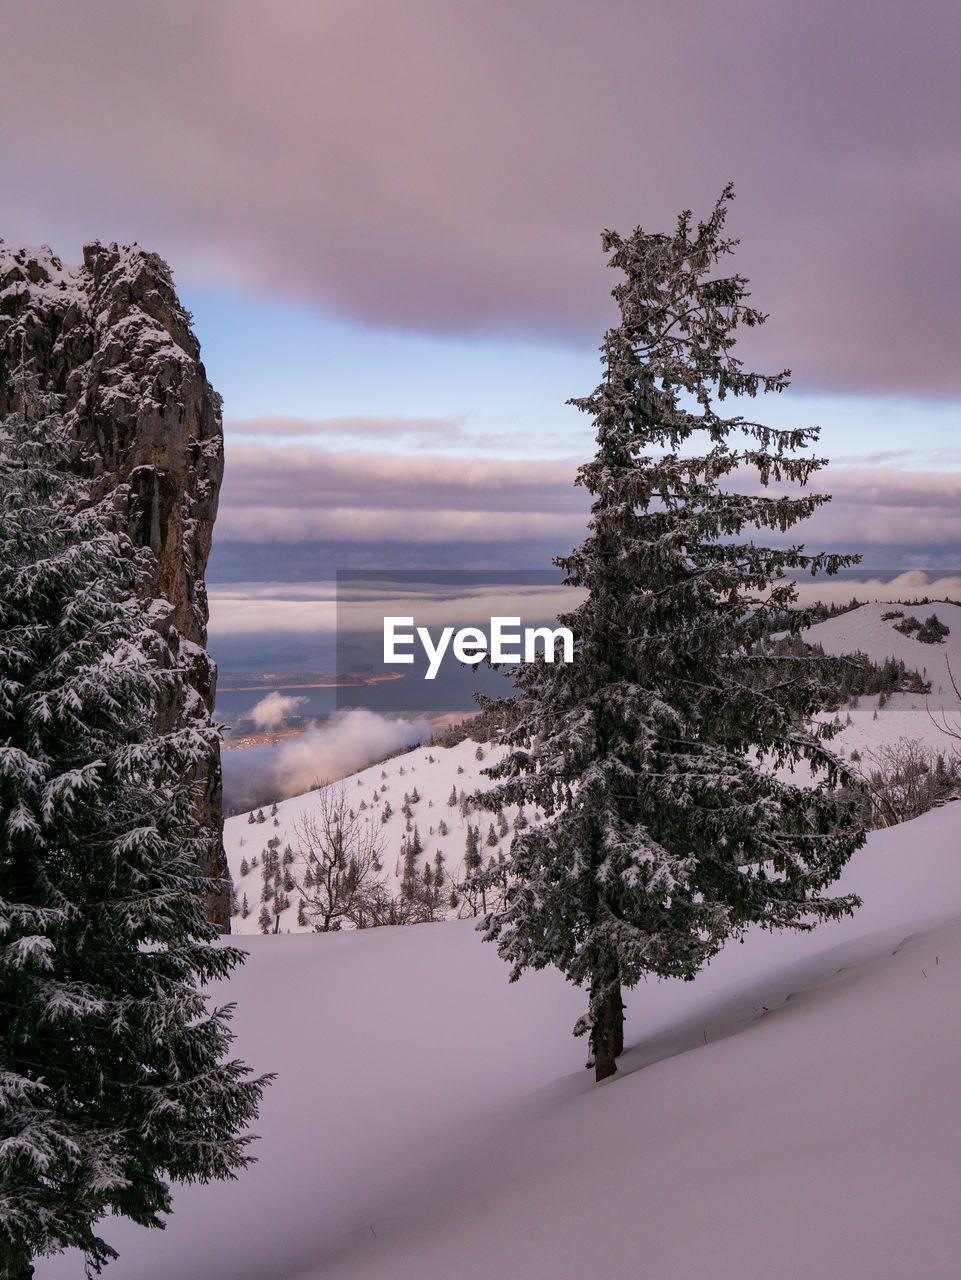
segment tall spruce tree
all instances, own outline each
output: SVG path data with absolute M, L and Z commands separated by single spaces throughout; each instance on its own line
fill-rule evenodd
M 243 1063 L 230 1059 L 229 1007 L 209 1009 L 202 986 L 229 973 L 243 953 L 215 944 L 218 929 L 204 918 L 208 883 L 197 863 L 205 838 L 194 816 L 192 776 L 209 751 L 216 732 L 200 708 L 190 726 L 158 731 L 155 707 L 182 673 L 163 664 L 165 649 L 151 625 L 151 610 L 136 599 L 135 552 L 112 530 L 109 510 L 86 503 L 83 487 L 70 471 L 68 434 L 30 379 L 21 374 L 16 390 L 23 407 L 0 426 L 0 1277 L 19 1280 L 32 1274 L 32 1259 L 75 1245 L 96 1271 L 116 1253 L 93 1228 L 110 1211 L 156 1227 L 171 1205 L 169 1182 L 226 1178 L 249 1161 L 243 1129 L 255 1113 L 266 1078 L 252 1079 Z
M 732 352 L 736 328 L 761 324 L 765 317 L 747 304 L 747 280 L 717 269 L 737 242 L 721 234 L 733 188 L 727 187 L 707 221 L 692 227 L 690 213 L 681 213 L 674 234 L 602 235 L 609 263 L 626 277 L 612 290 L 622 317 L 602 343 L 604 378 L 592 395 L 569 402 L 593 416 L 598 453 L 577 475 L 593 496 L 588 538 L 570 556 L 554 561 L 566 571 L 566 584 L 587 590 L 585 602 L 559 620 L 575 634 L 574 662 L 522 665 L 515 674 L 519 719 L 505 739 L 513 749 L 489 774 L 500 782 L 485 797 L 489 808 L 532 800 L 549 818 L 544 825 L 519 831 L 512 844 L 505 906 L 482 923 L 517 978 L 525 967 L 557 966 L 572 982 L 590 987 L 589 1009 L 574 1033 L 589 1032 L 597 1079 L 611 1075 L 622 1046 L 622 990 L 649 974 L 690 979 L 726 939 L 750 925 L 802 927 L 852 911 L 858 900 L 823 893 L 864 838 L 852 804 L 839 787 L 849 776 L 825 742 L 831 731 L 811 724 L 825 692 L 816 660 L 778 656 L 765 641 L 772 621 L 797 599 L 786 569 L 834 572 L 856 558 L 756 545 L 756 529 L 787 530 L 829 499 L 798 492 L 824 461 L 805 453 L 817 430 L 780 430 L 718 411 L 727 397 L 779 391 L 788 385 L 789 370 L 768 376 L 746 371 Z M 788 489 L 770 497 L 729 482 L 745 472 Z M 811 620 L 798 609 L 788 623 L 795 632 Z M 783 768 L 800 762 L 811 771 L 793 776 Z

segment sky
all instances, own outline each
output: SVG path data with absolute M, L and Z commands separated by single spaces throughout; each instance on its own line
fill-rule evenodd
M 5 126 L 0 135 L 0 236 L 50 246 L 73 262 L 87 239 L 136 241 L 166 258 L 193 319 L 210 379 L 224 399 L 227 466 L 210 572 L 211 583 L 317 582 L 344 568 L 543 567 L 581 540 L 587 503 L 572 478 L 594 449 L 590 420 L 566 403 L 600 381 L 598 346 L 615 313 L 599 235 L 604 228 L 670 231 L 681 208 L 705 217 L 728 180 L 736 186 L 727 229 L 742 240 L 734 261 L 770 321 L 741 344 L 740 356 L 760 370 L 792 369 L 792 390 L 751 408 L 772 426 L 821 426 L 819 486 L 835 499 L 796 533 L 810 548 L 861 553 L 868 568 L 945 570 L 961 567 L 961 277 L 959 262 L 961 12 L 953 0 L 816 0 L 804 5 L 755 0 L 315 0 L 164 0 L 2 0 Z

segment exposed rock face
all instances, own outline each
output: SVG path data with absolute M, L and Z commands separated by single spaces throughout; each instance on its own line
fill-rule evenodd
M 49 390 L 61 396 L 64 416 L 86 456 L 81 464 L 99 497 L 122 485 L 129 486 L 135 500 L 126 502 L 125 528 L 137 544 L 150 547 L 157 560 L 148 595 L 167 604 L 156 610 L 159 628 L 175 659 L 189 668 L 192 687 L 177 704 L 159 709 L 162 723 L 188 719 L 195 697 L 212 710 L 217 671 L 205 651 L 208 610 L 203 580 L 224 466 L 220 400 L 207 380 L 188 314 L 176 298 L 167 264 L 138 246 L 85 245 L 82 267 L 65 266 L 48 247 L 28 248 L 0 243 L 0 415 L 9 411 L 9 375 L 23 353 Z M 213 878 L 225 875 L 219 753 L 203 778 L 202 819 L 212 834 L 207 870 Z M 208 914 L 227 931 L 230 906 L 225 891 L 211 892 Z

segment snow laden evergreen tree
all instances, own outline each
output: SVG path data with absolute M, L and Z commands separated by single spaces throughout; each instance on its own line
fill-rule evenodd
M 135 553 L 112 528 L 108 509 L 87 503 L 83 487 L 68 468 L 70 447 L 65 429 L 28 377 L 21 374 L 15 391 L 23 408 L 0 423 L 0 1124 L 0 1278 L 20 1280 L 32 1274 L 32 1259 L 75 1245 L 96 1272 L 116 1253 L 93 1229 L 99 1218 L 112 1212 L 155 1227 L 171 1206 L 169 1182 L 226 1178 L 249 1162 L 244 1126 L 253 1118 L 267 1077 L 253 1080 L 243 1063 L 230 1059 L 229 1007 L 209 1009 L 201 987 L 228 974 L 243 953 L 215 944 L 217 929 L 204 918 L 208 883 L 197 862 L 205 837 L 194 816 L 192 778 L 215 740 L 209 717 L 161 733 L 156 727 L 156 700 L 181 679 L 151 623 L 151 610 L 136 599 Z
M 588 538 L 570 556 L 557 560 L 569 585 L 587 590 L 585 603 L 559 619 L 576 638 L 573 664 L 540 662 L 516 668 L 518 724 L 504 738 L 513 749 L 489 774 L 500 782 L 485 796 L 488 808 L 531 801 L 548 815 L 543 826 L 522 828 L 512 841 L 505 905 L 481 926 L 517 975 L 526 967 L 557 966 L 572 982 L 589 987 L 589 1007 L 574 1033 L 589 1032 L 597 1080 L 612 1074 L 622 1045 L 622 990 L 649 974 L 690 979 L 725 940 L 749 926 L 806 928 L 854 909 L 857 899 L 824 894 L 864 835 L 841 785 L 850 777 L 810 719 L 824 698 L 823 674 L 814 659 L 778 657 L 766 640 L 772 621 L 797 599 L 786 569 L 834 572 L 856 558 L 758 545 L 756 530 L 786 531 L 829 499 L 800 492 L 823 461 L 805 453 L 817 430 L 778 430 L 720 410 L 728 398 L 782 390 L 790 375 L 749 373 L 732 351 L 736 330 L 766 319 L 747 304 L 747 281 L 718 267 L 737 243 L 721 234 L 732 189 L 726 188 L 708 220 L 693 227 L 689 212 L 681 213 L 674 234 L 603 234 L 603 247 L 625 278 L 613 290 L 622 321 L 604 336 L 602 381 L 592 395 L 570 402 L 592 415 L 597 430 L 597 456 L 579 470 L 578 480 L 593 496 Z M 795 632 L 810 620 L 800 609 L 789 620 Z M 762 493 L 743 483 L 753 473 Z M 786 772 L 800 761 L 811 771 Z

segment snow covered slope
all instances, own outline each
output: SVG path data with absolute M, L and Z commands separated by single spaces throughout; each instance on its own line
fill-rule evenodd
M 258 1069 L 278 1071 L 257 1126 L 259 1163 L 233 1183 L 176 1190 L 174 1215 L 163 1234 L 112 1220 L 103 1229 L 122 1257 L 107 1270 L 113 1280 L 490 1280 L 578 1280 L 597 1275 L 643 1276 L 645 1280 L 842 1277 L 846 1280 L 956 1280 L 961 1256 L 959 1078 L 961 1047 L 961 804 L 950 804 L 906 825 L 871 834 L 838 885 L 865 898 L 857 915 L 804 934 L 750 932 L 743 945 L 730 944 L 693 983 L 653 982 L 629 994 L 625 1052 L 619 1074 L 600 1087 L 582 1067 L 584 1045 L 569 1035 L 584 998 L 552 972 L 524 976 L 517 985 L 468 921 L 320 935 L 247 938 L 248 962 L 219 994 L 236 1002 L 237 1051 Z M 82 1280 L 77 1255 L 39 1263 L 37 1280 Z
M 957 701 L 950 684 L 948 664 L 961 684 L 961 605 L 936 602 L 925 605 L 868 604 L 815 625 L 804 632 L 804 639 L 821 645 L 827 654 L 842 655 L 860 651 L 879 664 L 891 657 L 902 660 L 907 669 L 920 671 L 932 684 L 931 707 L 957 707 Z M 933 614 L 950 630 L 941 644 L 922 643 L 913 635 L 905 635 L 895 629 L 896 624 L 915 617 L 921 624 Z M 901 611 L 905 617 L 884 619 L 882 615 Z
M 343 780 L 346 802 L 384 839 L 383 870 L 391 887 L 395 892 L 402 871 L 401 844 L 415 826 L 425 849 L 417 867 L 441 854 L 449 885 L 463 879 L 468 825 L 480 828 L 481 851 L 485 862 L 508 850 L 518 807 L 509 806 L 503 811 L 509 834 L 498 836 L 493 814 L 480 810 L 469 812 L 460 799 L 492 784 L 481 772 L 503 754 L 502 749 L 466 740 L 452 748 L 422 747 L 368 768 Z M 317 811 L 317 792 L 306 793 L 253 813 L 263 815 L 263 822 L 250 822 L 247 814 L 226 820 L 224 841 L 239 908 L 247 898 L 249 915 L 234 914 L 230 928 L 237 934 L 259 933 L 264 853 L 268 841 L 277 841 L 280 852 L 289 847 L 297 857 L 292 867 L 300 880 L 305 868 L 295 825 L 300 815 Z M 294 932 L 311 927 L 297 925 L 298 894 L 290 893 L 290 906 L 280 913 L 279 932 Z M 413 795 L 410 820 L 403 813 L 404 797 Z M 524 818 L 536 822 L 538 811 L 530 810 Z M 495 828 L 495 843 L 487 844 L 492 824 Z M 251 870 L 242 875 L 244 860 Z
M 961 606 L 938 602 L 925 605 L 868 604 L 810 627 L 803 635 L 808 642 L 820 644 L 828 655 L 841 655 L 862 652 L 879 665 L 889 658 L 901 659 L 908 670 L 917 670 L 932 684 L 929 695 L 904 693 L 890 694 L 880 708 L 878 696 L 862 697 L 856 706 L 841 709 L 839 717 L 844 727 L 831 744 L 840 755 L 850 756 L 855 750 L 868 761 L 873 754 L 900 739 L 915 741 L 930 752 L 949 752 L 961 744 L 952 741 L 938 728 L 941 720 L 961 731 L 961 704 L 951 684 L 950 671 L 961 686 Z M 895 629 L 895 625 L 913 617 L 922 623 L 933 614 L 950 630 L 941 644 L 924 643 Z M 894 611 L 903 611 L 904 618 L 883 618 Z

